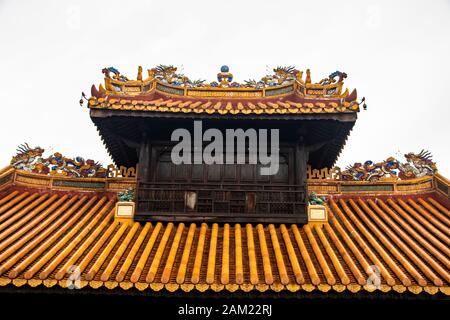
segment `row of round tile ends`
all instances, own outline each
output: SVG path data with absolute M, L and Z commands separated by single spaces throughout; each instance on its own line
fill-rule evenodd
M 166 284 L 158 283 L 151 283 L 151 284 L 139 282 L 135 283 L 128 281 L 121 282 L 113 281 L 105 281 L 107 282 L 92 280 L 93 281 L 80 280 L 76 285 L 77 289 L 81 289 L 89 285 L 92 289 L 97 289 L 103 286 L 109 289 L 114 289 L 118 287 L 128 290 L 134 287 L 140 291 L 148 289 L 155 291 L 159 291 L 165 289 L 170 292 L 174 292 L 180 289 L 185 292 L 189 292 L 195 289 L 200 292 L 211 290 L 218 292 L 225 290 L 229 292 L 234 292 L 238 290 L 245 292 L 256 290 L 260 292 L 272 291 L 277 292 L 285 291 L 296 292 L 303 290 L 309 292 L 316 290 L 323 292 L 328 292 L 332 290 L 339 292 L 346 290 L 356 293 L 362 290 L 369 292 L 373 292 L 377 290 L 386 293 L 392 290 L 398 293 L 402 293 L 408 291 L 415 294 L 419 294 L 423 292 L 433 295 L 440 292 L 447 296 L 450 296 L 450 287 L 444 287 L 428 286 L 424 287 L 413 285 L 415 286 L 393 285 L 395 286 L 381 285 L 379 289 L 372 286 L 353 284 L 345 285 L 339 284 L 335 285 L 321 284 L 317 285 L 307 284 L 300 285 L 296 284 L 290 284 L 286 285 L 280 284 L 271 284 L 273 285 L 261 284 L 256 285 L 250 284 L 230 284 L 226 285 L 220 284 L 182 284 L 170 283 Z M 18 279 L 0 278 L 0 286 L 5 286 L 11 284 L 17 287 L 21 287 L 26 284 L 32 287 L 36 287 L 42 285 L 49 288 L 58 285 L 62 288 L 67 288 L 71 283 L 67 280 L 45 279 L 47 280 L 33 279 Z
M 92 108 L 105 109 L 146 111 L 172 112 L 192 113 L 203 113 L 236 114 L 240 113 L 245 114 L 272 114 L 276 113 L 280 114 L 293 113 L 331 113 L 354 112 L 359 110 L 359 105 L 355 102 L 343 102 L 341 106 L 335 102 L 331 102 L 325 103 L 321 102 L 311 103 L 298 103 L 289 101 L 285 102 L 279 101 L 275 103 L 271 102 L 264 103 L 260 102 L 256 103 L 247 102 L 245 106 L 240 102 L 234 104 L 230 102 L 212 102 L 190 101 L 154 100 L 153 101 L 121 100 L 111 99 L 107 101 L 102 98 L 97 99 L 89 99 L 89 105 Z

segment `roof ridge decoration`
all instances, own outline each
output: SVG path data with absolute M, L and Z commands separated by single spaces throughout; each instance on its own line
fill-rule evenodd
M 273 74 L 268 74 L 257 81 L 253 79 L 245 80 L 244 83 L 233 82 L 233 75 L 227 65 L 223 65 L 217 75 L 217 81 L 213 81 L 209 83 L 205 83 L 206 80 L 199 79 L 193 80 L 181 73 L 177 73 L 178 68 L 172 65 L 159 65 L 154 68 L 148 70 L 148 79 L 154 79 L 163 83 L 175 86 L 193 88 L 214 88 L 218 87 L 225 88 L 257 88 L 270 87 L 289 84 L 296 80 L 301 80 L 303 72 L 298 70 L 292 66 L 279 66 L 273 69 Z M 106 78 L 122 82 L 126 82 L 130 81 L 127 77 L 123 75 L 114 67 L 103 68 L 102 71 Z M 343 74 L 337 70 L 327 78 L 320 81 L 319 84 L 330 84 L 337 81 L 331 76 L 336 73 Z M 139 65 L 138 70 L 137 81 L 142 81 L 142 67 Z M 343 82 L 341 76 L 338 82 Z M 111 72 L 113 75 L 111 78 Z M 309 73 L 309 68 L 307 72 Z
M 331 168 L 313 169 L 308 165 L 308 179 L 321 179 L 343 181 L 367 181 L 371 182 L 401 180 L 410 180 L 427 176 L 433 176 L 437 171 L 436 163 L 432 161 L 432 156 L 430 152 L 426 150 L 422 150 L 418 153 L 411 152 L 404 155 L 406 162 L 402 162 L 392 156 L 383 161 L 376 163 L 369 159 L 363 163 L 357 162 L 352 165 L 347 166 L 344 170 L 337 166 Z M 86 177 L 104 178 L 111 175 L 114 176 L 135 177 L 135 168 L 130 168 L 120 167 L 120 175 L 118 169 L 111 165 L 106 168 L 99 163 L 91 159 L 86 160 L 79 156 L 72 158 L 68 158 L 57 152 L 43 159 L 42 155 L 46 151 L 40 147 L 31 148 L 26 142 L 17 148 L 17 152 L 10 162 L 11 166 L 16 169 L 38 174 L 62 176 L 75 177 Z
M 406 162 L 402 162 L 392 156 L 381 162 L 376 163 L 369 159 L 363 163 L 357 162 L 352 165 L 347 166 L 343 171 L 337 166 L 331 169 L 325 168 L 321 170 L 316 170 L 308 169 L 308 176 L 322 179 L 349 181 L 367 181 L 371 182 L 395 180 L 410 180 L 427 176 L 433 176 L 437 171 L 436 163 L 432 161 L 432 156 L 430 152 L 424 149 L 417 153 L 410 152 L 404 155 Z
M 90 159 L 85 160 L 83 157 L 77 156 L 73 158 L 67 158 L 57 151 L 48 157 L 42 157 L 45 151 L 40 146 L 32 148 L 26 142 L 17 148 L 17 152 L 15 156 L 13 156 L 10 163 L 13 168 L 39 174 L 50 175 L 74 177 L 81 177 L 85 178 L 89 177 L 98 178 L 105 178 L 107 173 L 107 169 L 103 167 L 100 163 Z
M 107 96 L 140 96 L 151 93 L 156 90 L 175 95 L 201 97 L 218 97 L 222 96 L 229 97 L 233 96 L 251 98 L 270 97 L 294 93 L 304 97 L 329 98 L 343 98 L 352 97 L 351 101 L 356 100 L 356 90 L 349 95 L 348 88 L 342 93 L 343 81 L 347 76 L 346 72 L 336 71 L 317 83 L 312 83 L 310 70 L 306 69 L 306 76 L 303 80 L 303 72 L 292 66 L 278 66 L 259 80 L 249 79 L 241 83 L 234 81 L 229 66 L 223 65 L 217 75 L 217 81 L 206 83 L 206 80 L 200 79 L 193 80 L 184 74 L 178 72 L 178 68 L 172 65 L 160 65 L 147 70 L 148 76 L 144 80 L 143 68 L 139 65 L 136 80 L 131 80 L 114 67 L 103 68 L 102 72 L 105 76 L 105 85 L 100 84 L 98 91 L 94 85 L 91 89 L 92 97 L 103 98 Z M 228 92 L 221 96 L 220 92 Z M 231 92 L 235 92 L 234 96 Z

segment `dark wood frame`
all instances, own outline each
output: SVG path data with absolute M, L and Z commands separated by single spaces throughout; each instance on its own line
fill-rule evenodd
M 137 193 L 137 212 L 135 218 L 139 221 L 202 221 L 225 222 L 243 222 L 302 223 L 306 222 L 306 205 L 307 193 L 306 186 L 295 185 L 249 184 L 174 183 L 139 182 Z M 197 203 L 195 208 L 189 209 L 186 203 L 186 192 L 194 192 L 197 196 Z
M 308 192 L 306 182 L 306 165 L 308 161 L 314 169 L 332 165 L 343 146 L 347 136 L 354 124 L 356 117 L 355 113 L 329 114 L 276 115 L 243 116 L 229 115 L 225 117 L 187 114 L 172 114 L 140 112 L 136 111 L 128 112 L 117 110 L 91 110 L 91 115 L 116 163 L 127 166 L 135 166 L 138 162 L 138 173 L 137 208 L 135 219 L 141 221 L 186 221 L 250 222 L 293 223 L 305 223 L 307 219 Z M 235 182 L 230 184 L 225 181 L 203 179 L 203 185 L 180 179 L 172 179 L 171 184 L 154 177 L 159 155 L 155 151 L 158 146 L 170 144 L 170 134 L 174 128 L 185 128 L 190 131 L 193 121 L 203 119 L 203 129 L 214 128 L 256 128 L 280 128 L 280 148 L 287 145 L 291 150 L 288 155 L 288 178 L 281 183 L 270 180 L 269 185 L 256 180 L 254 185 L 248 185 L 237 177 Z M 237 210 L 222 209 L 217 211 L 213 204 L 210 210 L 188 210 L 185 204 L 185 193 L 189 192 L 201 202 L 200 193 L 213 190 L 218 194 L 236 194 L 241 191 L 241 201 L 245 200 Z M 284 214 L 272 209 L 283 204 L 282 200 L 272 200 L 265 204 L 270 209 L 262 208 L 263 200 L 271 190 L 297 194 L 293 206 L 286 209 Z M 159 203 L 160 207 L 145 206 L 144 202 L 151 203 Z M 214 202 L 215 196 L 211 192 L 209 201 Z M 226 203 L 231 206 L 231 198 L 227 198 Z M 167 197 L 158 197 L 158 192 Z

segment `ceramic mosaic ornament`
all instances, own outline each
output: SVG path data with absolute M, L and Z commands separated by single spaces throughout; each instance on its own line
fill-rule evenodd
M 407 162 L 403 163 L 393 157 L 389 157 L 384 162 L 374 163 L 373 161 L 369 160 L 362 163 L 356 163 L 352 166 L 348 166 L 345 170 L 340 173 L 341 180 L 368 181 L 376 181 L 390 179 L 400 179 L 405 180 L 423 177 L 433 175 L 437 170 L 436 164 L 432 160 L 430 152 L 423 150 L 418 153 L 409 153 L 404 155 Z
M 407 161 L 403 163 L 393 157 L 389 157 L 383 162 L 375 163 L 370 160 L 349 166 L 343 171 L 337 166 L 329 170 L 335 172 L 334 179 L 348 181 L 380 181 L 392 179 L 396 180 L 398 179 L 405 180 L 418 178 L 426 176 L 432 176 L 437 170 L 436 164 L 432 160 L 430 152 L 423 150 L 418 153 L 409 153 L 404 155 Z M 35 173 L 44 174 L 59 175 L 71 177 L 106 177 L 106 173 L 108 169 L 91 159 L 85 160 L 81 157 L 68 158 L 57 152 L 46 158 L 41 157 L 45 150 L 40 147 L 31 148 L 26 142 L 18 147 L 17 154 L 11 159 L 11 164 L 14 168 Z
M 10 163 L 14 168 L 34 173 L 55 175 L 73 177 L 91 177 L 102 178 L 106 177 L 107 170 L 99 163 L 91 159 L 86 160 L 81 157 L 68 158 L 57 152 L 47 157 L 43 158 L 42 156 L 45 150 L 39 147 L 31 148 L 26 142 L 24 144 L 18 147 L 16 155 L 12 159 Z

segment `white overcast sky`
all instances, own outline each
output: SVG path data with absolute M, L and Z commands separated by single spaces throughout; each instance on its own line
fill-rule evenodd
M 183 67 L 183 72 L 192 78 L 214 79 L 221 65 L 228 64 L 237 81 L 264 76 L 267 66 L 294 65 L 300 70 L 311 69 L 313 81 L 318 81 L 337 69 L 348 74 L 345 84 L 350 89 L 357 88 L 359 97 L 366 96 L 369 110 L 361 113 L 338 162 L 341 167 L 366 160 L 381 161 L 392 155 L 427 149 L 431 151 L 441 173 L 450 178 L 450 151 L 449 147 L 450 125 L 450 1 L 241 1 L 94 1 L 0 1 L 0 167 L 7 166 L 18 144 L 25 141 L 70 156 L 80 155 L 107 164 L 111 162 L 85 107 L 78 105 L 81 90 L 90 95 L 90 85 L 103 82 L 102 67 L 114 66 L 129 77 L 135 78 L 138 64 L 145 70 L 159 64 L 172 64 Z

